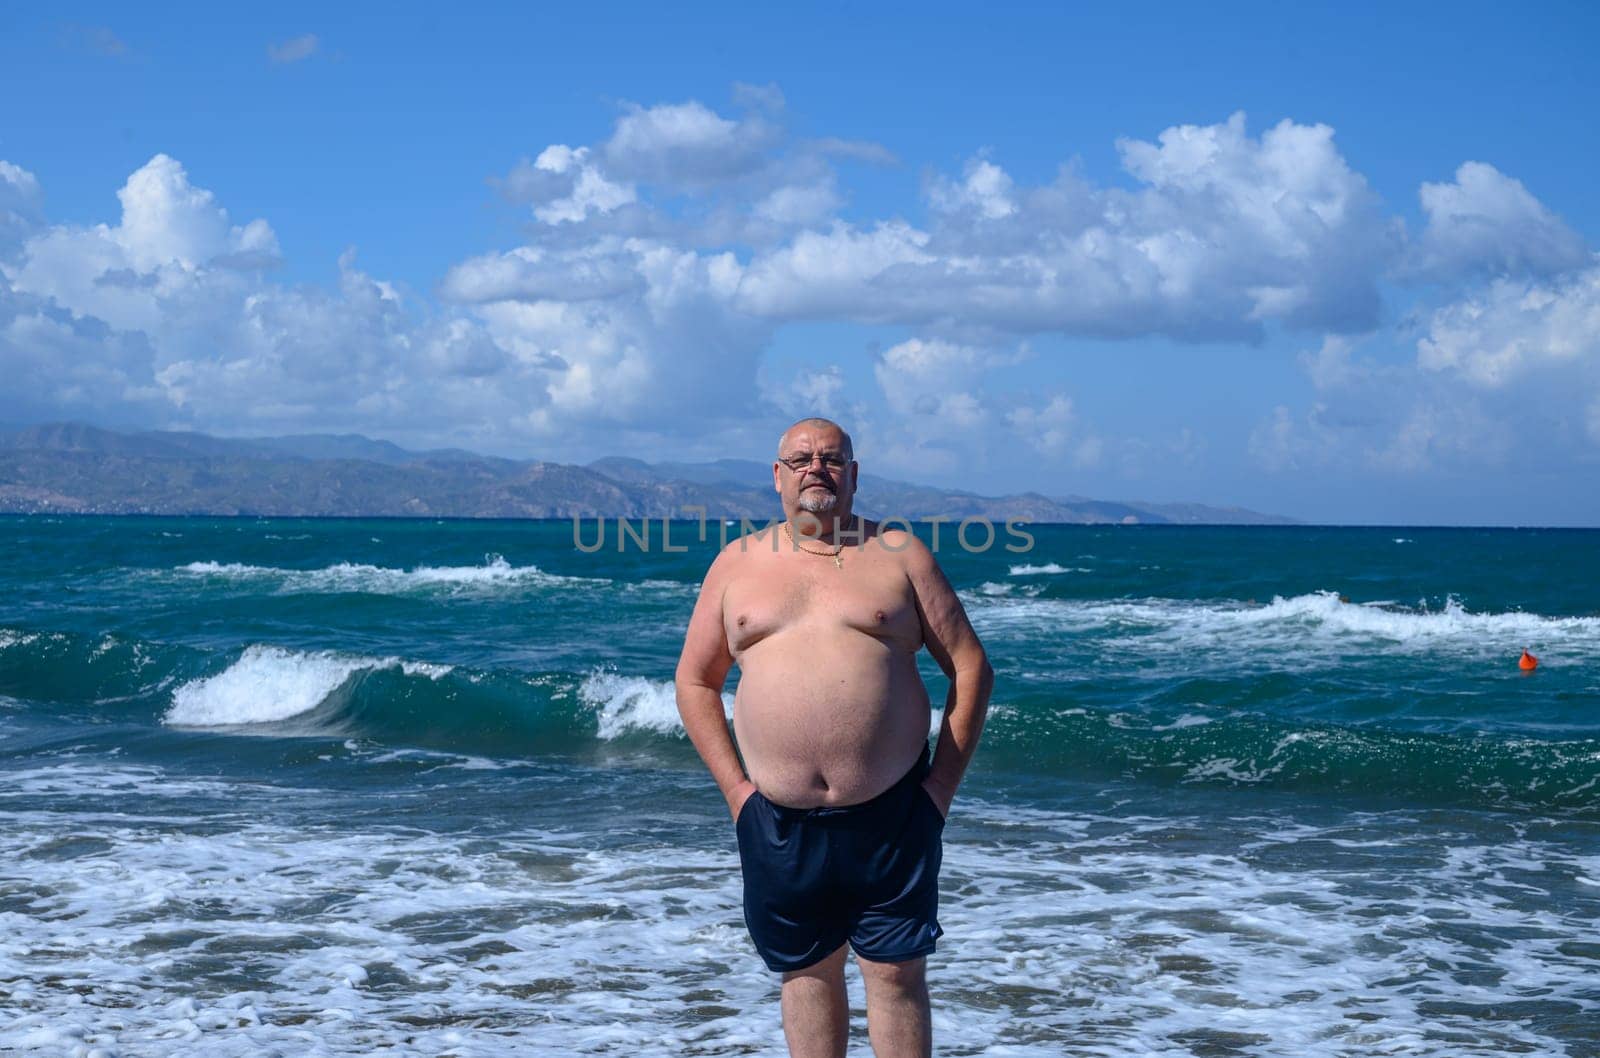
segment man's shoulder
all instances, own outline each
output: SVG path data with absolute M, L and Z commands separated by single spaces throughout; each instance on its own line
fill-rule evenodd
M 922 540 L 904 523 L 897 520 L 890 522 L 877 522 L 864 519 L 866 539 L 876 542 L 884 552 L 904 556 L 914 561 L 924 562 L 932 560 L 932 552 Z
M 877 537 L 889 548 L 897 548 L 903 550 L 912 542 L 918 540 L 904 521 L 896 520 L 882 521 L 864 520 L 868 535 Z
M 734 570 L 755 555 L 776 551 L 775 541 L 780 528 L 775 524 L 755 528 L 750 532 L 734 537 L 723 545 L 712 566 L 713 570 Z
M 886 555 L 892 555 L 911 576 L 939 566 L 938 559 L 934 559 L 933 550 L 905 523 L 895 519 L 894 522 L 867 522 L 866 537 L 873 540 Z

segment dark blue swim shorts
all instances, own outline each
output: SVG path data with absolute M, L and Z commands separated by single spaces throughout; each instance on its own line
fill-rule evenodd
M 879 796 L 858 805 L 800 809 L 775 804 L 756 792 L 743 804 L 735 827 L 743 872 L 745 921 L 756 947 L 769 969 L 779 973 L 798 970 L 824 959 L 847 940 L 858 955 L 876 962 L 900 962 L 931 954 L 942 931 L 936 919 L 944 818 L 920 784 L 930 768 L 927 748 L 905 777 Z

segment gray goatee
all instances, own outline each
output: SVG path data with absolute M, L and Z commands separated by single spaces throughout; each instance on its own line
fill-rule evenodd
M 810 496 L 807 491 L 803 490 L 797 504 L 801 509 L 810 513 L 818 513 L 833 510 L 837 505 L 838 499 L 836 494 L 824 490 L 821 496 Z

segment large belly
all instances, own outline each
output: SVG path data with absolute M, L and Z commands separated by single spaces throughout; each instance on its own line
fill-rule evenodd
M 734 712 L 735 733 L 749 776 L 763 795 L 780 804 L 801 807 L 854 804 L 873 798 L 901 777 L 920 754 L 929 734 L 930 704 L 912 654 L 876 638 L 843 627 L 820 632 L 814 627 L 781 631 L 749 648 L 739 660 L 741 671 Z

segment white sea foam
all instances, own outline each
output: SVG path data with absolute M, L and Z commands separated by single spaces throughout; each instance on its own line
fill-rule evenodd
M 682 735 L 683 729 L 676 702 L 674 682 L 601 671 L 591 674 L 579 688 L 579 699 L 597 711 L 598 737 L 609 740 L 634 732 L 647 732 Z M 732 717 L 733 696 L 725 692 L 722 696 L 726 716 Z
M 7 649 L 18 646 L 25 646 L 37 641 L 40 636 L 36 633 L 20 632 L 12 629 L 0 628 L 0 650 Z
M 1092 572 L 1091 568 L 1081 567 L 1066 567 L 1054 562 L 1035 565 L 1029 564 L 1013 565 L 1009 566 L 1009 575 L 1014 576 L 1047 575 L 1055 575 L 1073 572 Z
M 1440 611 L 1400 610 L 1380 605 L 1345 603 L 1336 592 L 1324 591 L 1285 599 L 1277 596 L 1266 607 L 1241 609 L 1232 618 L 1241 625 L 1298 622 L 1337 634 L 1350 634 L 1406 642 L 1493 638 L 1502 643 L 1538 639 L 1550 634 L 1567 635 L 1591 639 L 1600 645 L 1600 618 L 1572 617 L 1550 617 L 1522 612 L 1470 613 L 1452 596 Z
M 521 761 L 499 760 L 457 753 L 411 748 L 380 751 L 362 755 L 367 764 L 406 762 L 423 765 L 422 773 L 445 769 L 455 769 L 481 771 L 500 771 L 523 766 Z M 362 747 L 358 744 L 347 743 L 346 748 L 355 753 L 361 753 Z
M 1452 596 L 1440 609 L 1342 601 L 1337 592 L 1321 591 L 1259 603 L 1170 599 L 1074 600 L 1004 597 L 981 591 L 962 593 L 976 628 L 1018 638 L 1060 641 L 1063 636 L 1083 636 L 1095 649 L 1125 652 L 1126 659 L 1163 658 L 1203 665 L 1206 658 L 1239 658 L 1255 653 L 1272 657 L 1274 665 L 1320 664 L 1326 656 L 1353 649 L 1415 653 L 1438 652 L 1486 656 L 1509 654 L 1513 661 L 1523 647 L 1546 651 L 1540 662 L 1558 665 L 1600 661 L 1600 618 L 1551 616 L 1522 612 L 1473 613 Z
M 462 830 L 379 824 L 362 812 L 330 829 L 328 809 L 350 792 L 213 783 L 191 790 L 140 773 L 153 795 L 194 797 L 192 817 L 104 812 L 103 767 L 59 764 L 49 789 L 80 787 L 76 797 L 0 788 L 0 864 L 0 894 L 12 908 L 0 949 L 9 1018 L 0 1023 L 0 1050 L 242 1058 L 266 1054 L 430 1056 L 594 1055 L 782 1057 L 776 983 L 749 949 L 731 827 L 701 774 L 639 792 L 640 775 L 586 776 L 580 792 L 503 780 L 505 815 Z M 1477 834 L 1388 815 L 1359 815 L 1321 826 L 1291 817 L 1230 818 L 1058 811 L 965 795 L 946 832 L 940 919 L 947 933 L 929 964 L 939 1053 L 1000 1056 L 1249 1054 L 1267 1058 L 1328 1054 L 1448 1058 L 1577 1053 L 1600 1007 L 1594 992 L 1598 858 L 1568 843 L 1493 828 Z M 575 819 L 549 807 L 562 801 L 633 804 L 626 835 L 610 810 Z M 848 971 L 855 1048 L 866 1050 L 860 980 Z M 238 826 L 193 826 L 224 807 Z M 1373 837 L 1404 853 L 1385 857 Z
M 698 594 L 700 584 L 694 583 L 652 578 L 634 583 L 630 582 L 622 585 L 623 589 L 629 592 L 646 592 L 670 595 L 693 596 Z
M 404 674 L 410 676 L 423 675 L 434 681 L 438 681 L 453 671 L 455 667 L 451 665 L 412 661 L 402 661 L 399 666 Z
M 205 576 L 219 576 L 239 578 L 251 576 L 281 574 L 289 571 L 236 563 L 220 563 L 212 561 L 196 561 L 177 567 L 178 572 L 190 573 Z
M 0 798 L 49 799 L 52 804 L 69 805 L 98 815 L 97 809 L 102 802 L 136 795 L 153 798 L 185 797 L 218 798 L 231 793 L 269 793 L 278 788 L 241 781 L 174 776 L 153 765 L 138 765 L 109 761 L 103 758 L 86 760 L 63 757 L 36 766 L 6 771 Z M 181 822 L 186 817 L 125 815 L 129 821 L 176 819 Z
M 1186 728 L 1205 725 L 1213 722 L 1215 718 L 1199 714 L 1182 714 L 1170 724 L 1153 726 L 1152 730 L 1157 731 L 1180 730 Z
M 398 668 L 407 676 L 424 676 L 435 682 L 454 670 L 453 666 L 394 658 L 373 658 L 326 651 L 296 651 L 268 645 L 251 645 L 230 667 L 213 676 L 189 681 L 176 688 L 163 722 L 174 727 L 229 727 L 278 722 L 315 710 L 359 673 Z
M 202 727 L 244 725 L 281 721 L 316 708 L 355 674 L 384 664 L 372 659 L 339 655 L 331 652 L 308 653 L 254 644 L 233 664 L 217 675 L 184 683 L 173 692 L 172 704 L 164 718 L 168 725 Z
M 985 581 L 976 589 L 978 593 L 989 596 L 1013 596 L 1021 598 L 1030 598 L 1038 596 L 1044 590 L 1044 586 L 1039 584 Z
M 609 579 L 579 577 L 547 573 L 536 566 L 513 566 L 501 555 L 489 554 L 482 566 L 420 566 L 409 570 L 358 563 L 341 563 L 309 570 L 199 560 L 175 568 L 178 574 L 224 580 L 276 583 L 278 591 L 289 593 L 328 593 L 361 592 L 377 594 L 404 594 L 416 592 L 485 593 L 508 589 L 610 584 Z

